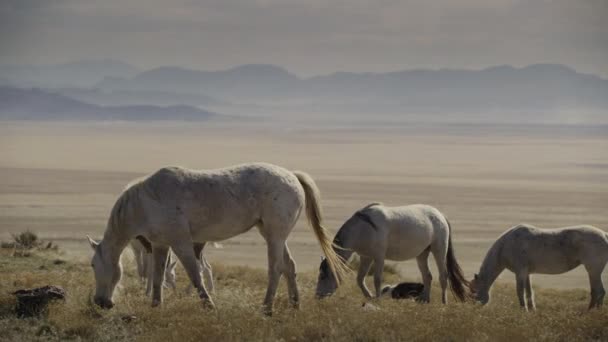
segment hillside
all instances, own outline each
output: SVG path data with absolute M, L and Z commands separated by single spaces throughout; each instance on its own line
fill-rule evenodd
M 0 119 L 7 120 L 127 120 L 131 121 L 142 120 L 206 120 L 219 117 L 217 114 L 191 106 L 181 105 L 166 106 L 166 107 L 150 105 L 106 106 L 95 105 L 83 102 L 61 95 L 37 89 L 25 89 L 6 87 L 0 87 Z

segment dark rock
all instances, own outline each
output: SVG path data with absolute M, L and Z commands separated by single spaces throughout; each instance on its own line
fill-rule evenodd
M 63 288 L 56 286 L 45 286 L 40 288 L 19 290 L 13 293 L 17 299 L 17 304 L 15 309 L 17 316 L 21 318 L 30 317 L 37 317 L 46 314 L 48 311 L 48 305 L 51 300 L 64 299 L 66 294 Z
M 383 288 L 382 293 L 383 295 L 390 294 L 391 298 L 396 299 L 408 299 L 410 298 L 415 299 L 419 297 L 423 293 L 424 289 L 424 285 L 420 283 L 403 282 L 399 284 L 391 286 L 387 286 Z

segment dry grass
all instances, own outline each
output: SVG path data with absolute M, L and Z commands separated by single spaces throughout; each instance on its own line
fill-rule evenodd
M 182 340 L 187 341 L 210 340 L 292 340 L 297 341 L 320 340 L 366 341 L 407 340 L 558 340 L 571 341 L 608 340 L 608 313 L 605 309 L 586 312 L 588 294 L 582 290 L 564 291 L 537 289 L 538 312 L 526 313 L 519 311 L 512 286 L 499 285 L 494 288 L 492 304 L 484 307 L 469 303 L 462 304 L 452 301 L 447 307 L 437 302 L 438 288 L 433 289 L 433 304 L 423 305 L 408 301 L 381 300 L 373 302 L 381 310 L 367 311 L 362 309 L 363 298 L 351 280 L 330 299 L 318 301 L 313 298 L 314 274 L 302 274 L 298 280 L 303 299 L 301 310 L 294 310 L 289 307 L 285 287 L 280 288 L 274 316 L 269 318 L 261 315 L 260 304 L 265 290 L 266 274 L 265 270 L 214 264 L 217 292 L 214 297 L 218 308 L 213 311 L 206 311 L 195 297 L 183 294 L 186 283 L 181 271 L 177 293 L 167 292 L 162 308 L 151 308 L 134 276 L 133 265 L 127 265 L 115 308 L 106 312 L 90 305 L 89 296 L 93 287 L 93 275 L 87 263 L 71 261 L 55 265 L 56 251 L 37 251 L 28 258 L 14 258 L 5 250 L 0 250 L 0 326 L 0 340 L 19 341 L 76 339 L 101 341 L 128 340 Z M 9 293 L 20 288 L 41 286 L 48 284 L 61 285 L 67 290 L 68 300 L 52 305 L 49 316 L 44 319 L 18 320 L 11 311 L 15 301 Z M 387 282 L 397 282 L 397 276 L 387 273 Z

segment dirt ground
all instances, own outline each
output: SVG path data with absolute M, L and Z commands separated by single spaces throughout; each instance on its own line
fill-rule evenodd
M 389 205 L 424 203 L 434 205 L 449 217 L 453 226 L 456 253 L 466 273 L 472 276 L 477 269 L 488 247 L 502 231 L 518 223 L 525 222 L 542 227 L 556 227 L 588 223 L 608 231 L 608 130 L 600 128 L 456 126 L 399 125 L 366 127 L 333 125 L 328 127 L 250 122 L 246 124 L 159 123 L 155 124 L 116 123 L 3 123 L 0 127 L 0 240 L 9 240 L 12 233 L 28 229 L 39 233 L 42 237 L 55 240 L 75 258 L 89 257 L 89 249 L 84 239 L 85 233 L 100 238 L 110 209 L 121 190 L 130 180 L 166 165 L 178 165 L 201 169 L 222 167 L 252 161 L 263 161 L 309 172 L 321 188 L 327 226 L 335 232 L 354 211 L 372 201 L 379 201 Z M 212 262 L 263 267 L 266 263 L 266 250 L 261 238 L 253 228 L 249 233 L 224 242 L 222 249 L 208 248 L 207 255 Z M 317 267 L 321 253 L 305 220 L 301 217 L 290 238 L 289 245 L 301 270 L 311 270 Z M 566 274 L 557 276 L 533 276 L 534 284 L 558 288 L 587 287 L 587 277 L 583 269 L 579 268 Z M 414 261 L 399 263 L 401 273 L 411 279 L 420 278 Z M 513 276 L 506 271 L 501 281 L 513 282 Z

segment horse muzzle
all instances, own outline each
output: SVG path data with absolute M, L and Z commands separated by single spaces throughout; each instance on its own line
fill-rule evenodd
M 114 304 L 111 300 L 100 297 L 95 297 L 94 299 L 94 303 L 100 307 L 104 309 L 109 309 L 113 308 Z
M 327 293 L 318 293 L 315 295 L 316 299 L 320 300 L 328 297 L 332 296 L 333 293 L 329 292 Z

